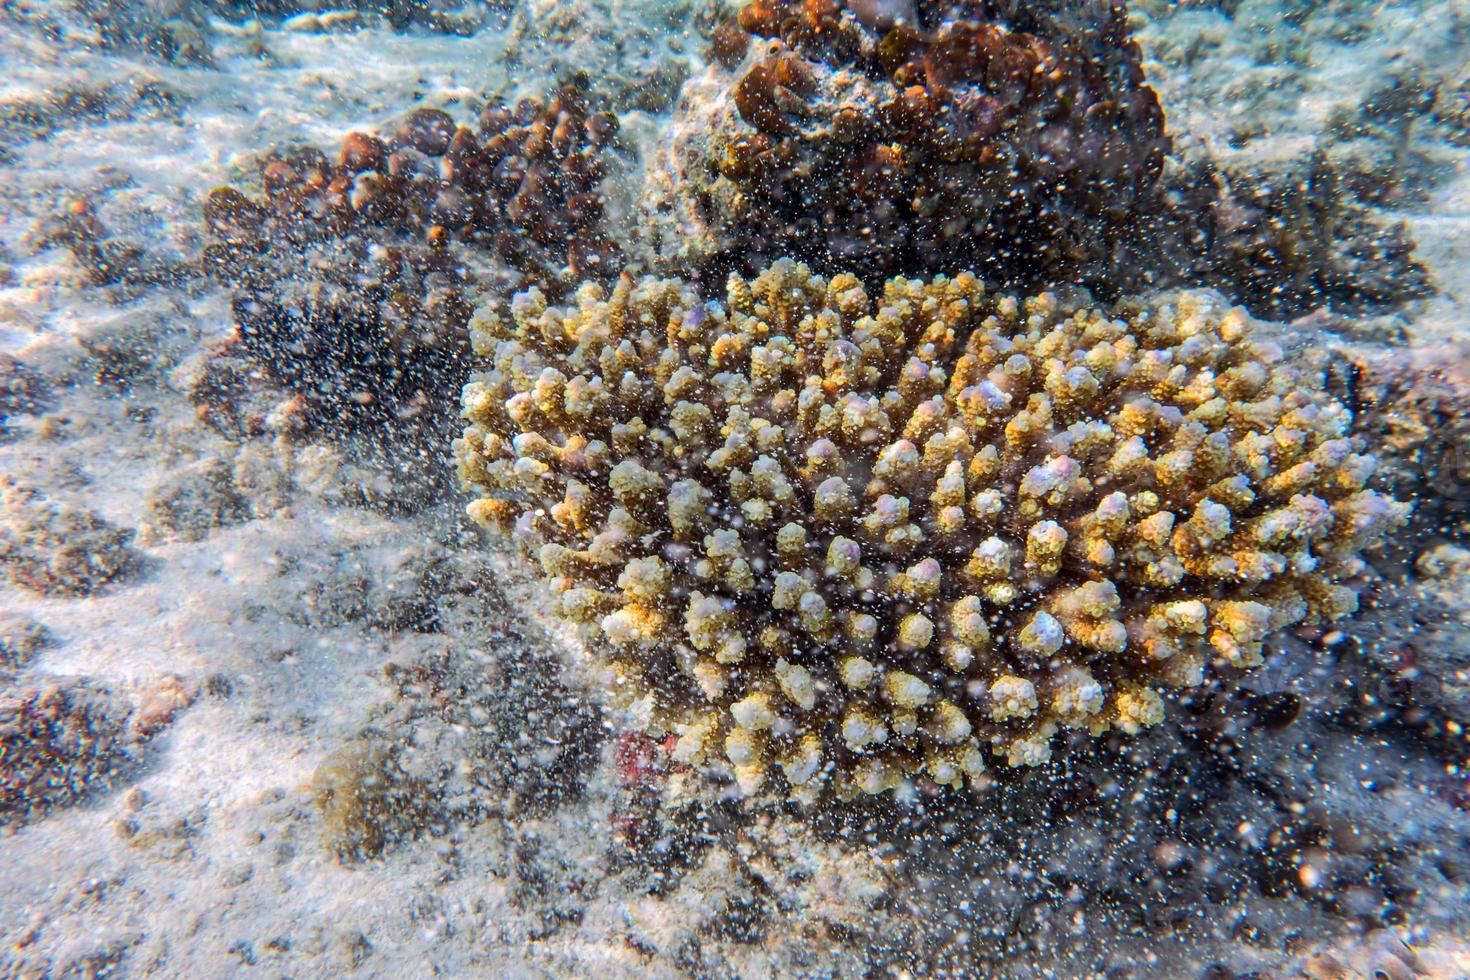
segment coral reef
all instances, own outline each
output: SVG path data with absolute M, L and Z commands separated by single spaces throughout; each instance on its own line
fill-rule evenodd
M 706 75 L 688 83 L 667 145 L 649 170 L 654 196 L 644 231 L 649 246 L 665 269 L 699 271 L 716 281 L 728 269 L 749 273 L 778 257 L 792 255 L 824 272 L 852 270 L 872 285 L 888 275 L 950 273 L 969 267 L 991 282 L 1035 284 L 1078 279 L 1116 283 L 1142 203 L 1149 200 L 1168 146 L 1160 104 L 1145 79 L 1120 5 L 924 3 L 919 6 L 754 0 L 740 12 L 739 24 L 758 39 L 747 55 L 727 25 L 716 36 L 716 59 Z
M 125 575 L 139 564 L 141 555 L 130 545 L 134 532 L 119 528 L 87 509 L 51 501 L 36 491 L 7 481 L 0 482 L 0 561 L 0 569 L 13 583 L 43 594 L 86 595 Z
M 13 160 L 15 151 L 25 144 L 79 126 L 130 119 L 177 118 L 188 100 L 180 91 L 153 77 L 129 77 L 124 79 L 81 79 L 57 85 L 54 89 L 28 97 L 0 96 L 0 163 Z
M 1070 977 L 1127 974 L 1137 960 L 1136 934 L 1166 935 L 1175 950 L 1190 950 L 1191 965 L 1168 968 L 1168 976 L 1241 979 L 1251 974 L 1224 936 L 1249 931 L 1252 950 L 1291 945 L 1305 935 L 1335 936 L 1351 920 L 1353 933 L 1408 919 L 1422 922 L 1434 891 L 1463 889 L 1463 863 L 1434 866 L 1449 853 L 1432 843 L 1440 833 L 1458 840 L 1464 814 L 1407 786 L 1412 778 L 1434 780 L 1444 764 L 1421 758 L 1407 775 L 1403 742 L 1345 733 L 1331 706 L 1334 688 L 1356 699 L 1344 678 L 1361 676 L 1341 656 L 1351 643 L 1313 653 L 1283 636 L 1290 653 L 1275 660 L 1315 661 L 1294 721 L 1276 706 L 1284 695 L 1257 693 L 1232 684 L 1216 698 L 1211 683 L 1184 693 L 1170 713 L 1178 729 L 1094 742 L 1040 779 L 998 779 L 986 794 L 917 794 L 901 802 L 859 801 L 810 813 L 805 825 L 780 812 L 774 800 L 743 803 L 750 828 L 729 851 L 702 829 L 742 819 L 672 774 L 660 808 L 642 818 L 661 903 L 634 912 L 634 933 L 664 954 L 678 947 L 656 923 L 674 894 L 700 894 L 699 918 L 680 922 L 681 931 L 714 936 L 727 889 L 744 893 L 748 921 L 772 917 L 761 952 L 835 935 L 844 938 L 822 965 L 839 973 L 901 973 L 919 961 L 932 974 L 1007 976 L 1023 966 Z M 1332 733 L 1376 747 L 1363 755 L 1329 748 Z M 1087 916 L 1087 942 L 1074 941 L 1078 910 Z M 1246 684 L 1268 683 L 1271 670 L 1246 677 Z M 851 967 L 837 959 L 843 949 L 855 951 Z M 1386 794 L 1403 810 L 1380 809 Z M 968 900 L 964 916 L 945 914 Z M 1118 882 L 1146 882 L 1148 887 L 1120 888 Z
M 335 161 L 312 147 L 271 153 L 260 164 L 263 198 L 253 199 L 236 188 L 219 188 L 206 201 L 205 220 L 216 241 L 205 250 L 205 266 L 236 291 L 234 311 L 243 344 L 278 381 L 302 395 L 327 418 L 400 420 L 422 414 L 446 378 L 457 376 L 474 289 L 498 284 L 554 286 L 568 270 L 574 276 L 614 275 L 618 252 L 601 228 L 604 150 L 617 131 L 616 117 L 597 110 L 582 81 L 573 79 L 547 101 L 526 98 L 511 108 L 492 100 L 473 131 L 439 109 L 416 108 L 385 138 L 362 133 L 348 135 Z
M 128 729 L 128 711 L 116 704 L 107 691 L 84 682 L 53 682 L 0 692 L 0 825 L 30 822 L 56 807 L 73 804 L 93 790 L 113 784 L 137 761 Z
M 1425 271 L 1411 255 L 1412 235 L 1438 236 L 1418 221 L 1402 227 L 1393 211 L 1416 213 L 1429 206 L 1456 165 L 1427 114 L 1437 92 L 1441 110 L 1463 54 L 1459 27 L 1409 15 L 1387 24 L 1379 7 L 1351 0 L 1331 4 L 1281 4 L 1271 0 L 1223 4 L 1131 3 L 1136 37 L 1149 56 L 1149 78 L 1159 92 L 1182 166 L 1164 177 L 1171 197 L 1182 198 L 1176 219 L 1202 230 L 1193 249 L 1205 275 L 1184 280 L 1219 287 L 1260 315 L 1290 319 L 1325 303 L 1340 311 L 1387 310 L 1403 306 L 1426 292 Z M 1323 66 L 1350 64 L 1354 70 L 1322 72 Z
M 1247 165 L 1186 141 L 1173 160 L 1158 97 L 1144 80 L 1122 4 L 805 2 L 757 0 L 712 32 L 709 71 L 688 83 L 667 141 L 649 165 L 651 200 L 640 229 L 655 269 L 717 282 L 731 269 L 747 275 L 777 256 L 793 255 L 822 272 L 852 270 L 874 287 L 888 274 L 927 275 L 972 269 L 990 282 L 1029 288 L 1081 281 L 1106 299 L 1149 288 L 1200 284 L 1224 289 L 1258 315 L 1290 318 L 1325 305 L 1347 312 L 1394 306 L 1430 291 L 1404 224 L 1382 220 L 1371 208 L 1423 193 L 1425 163 L 1404 147 L 1411 125 L 1426 110 L 1434 88 L 1400 73 L 1371 93 L 1351 125 L 1367 159 L 1314 153 Z
M 1043 764 L 1060 728 L 1133 734 L 1163 719 L 1162 690 L 1199 684 L 1212 661 L 1231 671 L 1261 664 L 1266 638 L 1289 624 L 1335 620 L 1357 608 L 1349 580 L 1365 571 L 1359 553 L 1404 521 L 1408 508 L 1365 487 L 1376 465 L 1346 437 L 1351 415 L 1251 334 L 1250 317 L 1205 293 L 1099 311 L 1048 293 L 1026 300 L 988 292 L 974 276 L 890 281 L 876 298 L 848 273 L 824 278 L 787 259 L 749 281 L 732 275 L 723 306 L 677 280 L 623 278 L 611 293 L 589 283 L 562 309 L 534 290 L 518 295 L 509 322 L 490 309 L 471 324 L 472 339 L 491 364 L 464 389 L 465 433 L 455 446 L 474 519 L 514 533 L 538 555 L 561 613 L 607 661 L 615 693 L 633 706 L 651 732 L 678 734 L 675 762 L 730 770 L 752 792 L 777 765 L 799 796 L 885 791 L 913 772 L 946 786 L 981 780 L 989 753 L 1013 765 Z

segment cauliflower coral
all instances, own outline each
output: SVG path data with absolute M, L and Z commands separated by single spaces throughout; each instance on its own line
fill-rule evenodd
M 485 310 L 471 323 L 473 341 L 490 366 L 463 389 L 464 432 L 455 449 L 475 520 L 513 533 L 538 556 L 559 612 L 606 665 L 617 698 L 636 707 L 650 731 L 677 735 L 675 758 L 696 767 L 730 771 L 749 793 L 778 773 L 799 798 L 884 792 L 912 774 L 955 787 L 981 776 L 990 756 L 1017 767 L 1045 763 L 1060 728 L 1134 733 L 1163 719 L 1165 689 L 1200 684 L 1210 665 L 1258 666 L 1271 633 L 1297 623 L 1335 620 L 1355 610 L 1361 551 L 1403 522 L 1409 508 L 1368 488 L 1375 464 L 1346 437 L 1351 415 L 1252 334 L 1250 317 L 1203 292 L 1110 310 L 994 294 L 969 274 L 923 282 L 895 277 L 873 298 L 853 275 L 821 276 L 783 260 L 749 281 L 731 276 L 723 305 L 678 280 L 624 278 L 611 290 L 585 285 L 566 308 L 550 307 L 535 289 L 516 297 L 509 320 Z

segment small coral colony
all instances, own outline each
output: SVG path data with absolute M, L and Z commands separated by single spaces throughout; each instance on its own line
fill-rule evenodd
M 473 129 L 437 109 L 416 109 L 390 134 L 350 134 L 335 160 L 311 148 L 276 152 L 262 160 L 259 196 L 222 188 L 207 203 L 211 268 L 234 289 L 242 343 L 327 418 L 355 426 L 387 422 L 469 374 L 455 453 L 474 519 L 512 536 L 544 573 L 552 607 L 605 669 L 611 696 L 687 765 L 807 800 L 885 791 L 914 776 L 947 786 L 974 785 L 989 766 L 1041 766 L 1061 731 L 1135 733 L 1164 719 L 1167 691 L 1257 666 L 1274 631 L 1352 614 L 1363 552 L 1405 521 L 1410 508 L 1371 489 L 1375 462 L 1352 437 L 1350 413 L 1254 331 L 1251 315 L 1189 285 L 1250 288 L 1275 256 L 1331 248 L 1317 237 L 1250 243 L 1251 229 L 1213 227 L 1210 208 L 1166 194 L 1169 137 L 1120 3 L 754 1 L 712 33 L 708 70 L 690 80 L 647 166 L 632 232 L 611 233 L 602 192 L 617 151 L 618 122 L 584 78 L 545 99 L 487 106 Z M 1311 275 L 1285 275 L 1299 302 L 1315 299 Z M 1225 255 L 1252 257 L 1238 272 Z

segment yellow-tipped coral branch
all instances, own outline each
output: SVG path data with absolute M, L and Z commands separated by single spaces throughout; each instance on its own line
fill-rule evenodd
M 849 274 L 824 278 L 784 260 L 749 281 L 732 276 L 723 305 L 679 281 L 623 278 L 611 291 L 588 284 L 567 308 L 550 308 L 535 290 L 518 296 L 509 320 L 487 312 L 472 321 L 472 340 L 490 365 L 466 387 L 458 462 L 476 520 L 516 534 L 538 555 L 561 612 L 609 667 L 620 698 L 640 702 L 655 729 L 678 735 L 676 759 L 731 771 L 748 792 L 779 773 L 799 797 L 884 791 L 911 774 L 952 786 L 980 777 L 988 756 L 1016 765 L 1041 765 L 1059 728 L 1136 733 L 1164 718 L 1163 690 L 1200 683 L 1211 662 L 1241 668 L 1260 664 L 1272 631 L 1353 612 L 1360 552 L 1404 521 L 1409 507 L 1366 489 L 1375 464 L 1347 439 L 1349 413 L 1252 335 L 1250 317 L 1201 292 L 1114 309 L 1074 308 L 1048 293 L 1024 300 L 991 293 L 971 274 L 924 282 L 895 278 L 874 298 Z

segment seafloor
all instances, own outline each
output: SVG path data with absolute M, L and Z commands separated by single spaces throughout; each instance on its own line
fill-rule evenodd
M 1399 541 L 1367 610 L 1335 632 L 1285 636 L 1248 693 L 1126 745 L 1095 748 L 1054 780 L 1002 782 L 980 800 L 887 799 L 813 813 L 665 783 L 600 705 L 595 683 L 510 560 L 470 525 L 452 491 L 411 507 L 450 465 L 448 445 L 388 466 L 382 447 L 292 429 L 288 415 L 222 425 L 214 389 L 233 330 L 228 294 L 197 273 L 201 201 L 216 185 L 245 181 L 258 155 L 279 142 L 334 144 L 353 128 L 384 124 L 419 102 L 473 107 L 487 92 L 541 91 L 561 72 L 585 70 L 617 98 L 628 173 L 666 118 L 682 78 L 699 69 L 715 10 L 692 0 L 521 0 L 394 21 L 378 12 L 264 10 L 260 20 L 226 4 L 87 2 L 0 6 L 0 483 L 6 574 L 0 594 L 0 976 L 1086 976 L 1470 977 L 1470 789 L 1464 724 L 1470 724 L 1470 555 L 1461 547 L 1470 465 L 1451 451 L 1431 482 L 1443 527 Z M 1382 372 L 1438 368 L 1447 390 L 1429 432 L 1462 426 L 1470 318 L 1470 137 L 1432 116 L 1436 95 L 1459 84 L 1470 102 L 1470 13 L 1460 0 L 1199 2 L 1138 4 L 1133 22 L 1177 141 L 1246 168 L 1322 153 L 1380 219 L 1404 223 L 1434 291 L 1354 318 L 1315 312 L 1292 325 L 1313 343 Z M 268 405 L 286 399 L 245 363 L 232 383 Z

